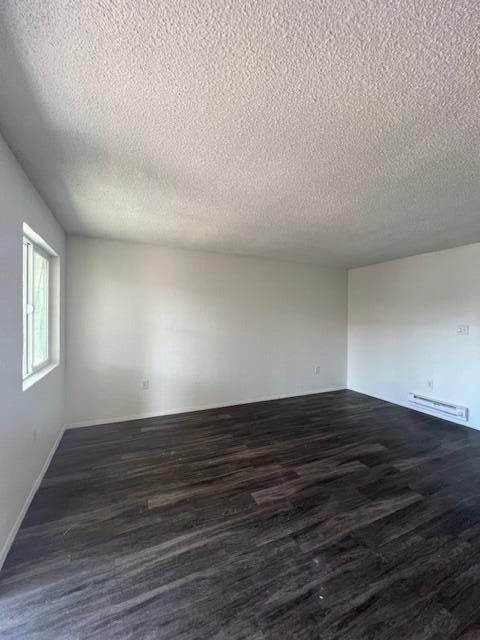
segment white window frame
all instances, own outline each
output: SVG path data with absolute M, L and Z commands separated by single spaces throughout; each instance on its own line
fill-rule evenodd
M 50 264 L 51 256 L 45 251 L 26 236 L 24 234 L 23 241 L 23 248 L 24 252 L 23 257 L 24 278 L 23 285 L 24 289 L 23 293 L 24 297 L 23 313 L 24 333 L 23 377 L 24 379 L 50 365 L 51 361 L 51 349 L 50 340 L 51 332 L 50 328 L 51 320 L 50 297 L 51 280 L 50 276 L 51 272 Z M 47 320 L 46 335 L 47 343 L 47 356 L 44 361 L 35 365 L 33 361 L 33 355 L 35 351 L 33 317 L 34 308 L 33 299 L 34 266 L 34 256 L 36 253 L 46 260 L 47 268 L 47 289 L 46 294 Z
M 54 339 L 58 331 L 58 317 L 55 322 L 54 313 L 58 312 L 59 306 L 57 301 L 59 268 L 58 256 L 45 241 L 24 222 L 23 229 L 22 249 L 23 261 L 23 291 L 22 306 L 23 340 L 22 377 L 24 391 L 46 375 L 59 364 L 59 341 Z M 34 259 L 36 253 L 46 260 L 47 264 L 47 358 L 42 362 L 34 365 L 33 360 L 35 346 L 34 341 L 33 305 Z

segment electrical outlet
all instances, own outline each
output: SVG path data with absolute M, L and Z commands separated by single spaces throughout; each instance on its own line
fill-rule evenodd
M 457 325 L 456 332 L 457 335 L 462 336 L 468 336 L 469 334 L 469 325 Z
M 320 375 L 321 367 L 319 366 L 315 366 L 314 370 L 314 374 L 316 375 Z
M 142 388 L 144 391 L 149 390 L 149 381 L 148 379 L 144 379 L 142 383 Z

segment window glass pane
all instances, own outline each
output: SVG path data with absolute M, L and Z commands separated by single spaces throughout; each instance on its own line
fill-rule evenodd
M 28 301 L 28 254 L 29 246 L 25 239 L 23 242 L 23 375 L 25 376 L 29 373 L 27 347 L 28 349 L 28 317 L 27 313 L 28 311 L 27 307 Z
M 48 350 L 48 262 L 46 258 L 36 251 L 34 251 L 33 262 L 33 364 L 34 367 L 38 366 L 48 360 L 49 355 Z

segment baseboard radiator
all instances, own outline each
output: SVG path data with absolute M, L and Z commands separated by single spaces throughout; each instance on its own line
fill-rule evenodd
M 451 416 L 466 421 L 468 420 L 468 408 L 463 406 L 431 398 L 410 392 L 409 395 L 409 400 L 410 404 L 432 410 L 436 412 L 444 414 L 447 416 Z

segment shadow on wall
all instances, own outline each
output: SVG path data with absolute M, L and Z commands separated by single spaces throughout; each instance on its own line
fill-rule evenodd
M 318 296 L 316 272 L 300 266 L 296 282 L 278 269 L 278 264 L 187 252 L 177 252 L 144 245 L 108 243 L 78 239 L 70 245 L 69 279 L 68 354 L 67 380 L 70 425 L 91 420 L 182 410 L 316 390 L 342 384 L 341 366 L 331 360 L 341 346 L 332 346 L 336 331 L 328 324 L 328 312 L 323 310 L 323 300 Z M 313 376 L 313 360 L 323 366 L 319 375 Z M 328 348 L 321 336 L 326 329 L 329 335 Z M 149 390 L 142 389 L 143 380 L 149 380 Z M 310 275 L 306 284 L 305 268 Z
M 219 355 L 211 351 L 212 339 L 201 335 L 203 308 L 206 301 L 194 296 L 193 291 L 182 291 L 181 274 L 177 273 L 178 286 L 174 291 L 159 278 L 157 292 L 151 292 L 152 281 L 147 294 L 141 283 L 144 275 L 138 261 L 130 260 L 127 247 L 124 262 L 103 262 L 92 267 L 98 276 L 84 282 L 85 290 L 80 295 L 81 313 L 71 313 L 69 333 L 77 339 L 69 341 L 68 387 L 69 391 L 70 423 L 77 423 L 85 419 L 122 417 L 184 408 L 217 401 L 228 394 L 228 388 L 221 376 L 211 374 Z M 197 333 L 193 334 L 192 328 L 185 325 L 186 316 L 197 320 Z M 221 349 L 223 358 L 229 357 L 222 344 L 216 339 L 215 344 Z M 143 381 L 148 381 L 149 389 L 143 390 Z M 187 349 L 189 366 L 185 366 Z M 210 312 L 215 315 L 215 309 L 212 305 Z M 202 354 L 206 347 L 210 352 Z

